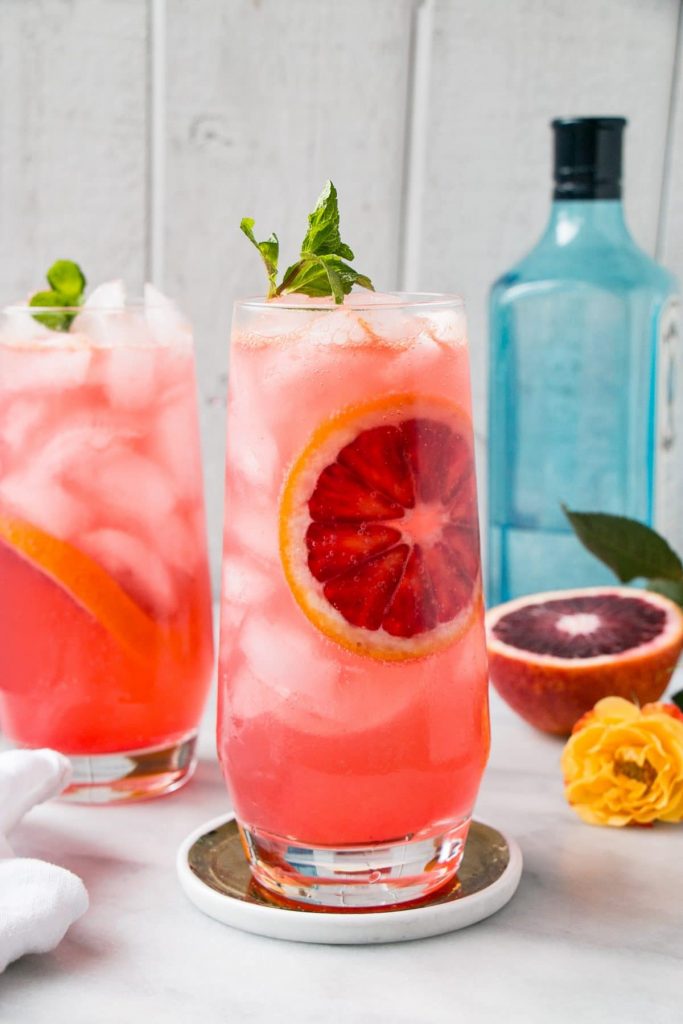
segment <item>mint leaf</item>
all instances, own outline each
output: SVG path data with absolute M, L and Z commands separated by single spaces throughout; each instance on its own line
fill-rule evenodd
M 341 241 L 340 230 L 340 222 L 337 191 L 332 182 L 328 179 L 317 201 L 315 209 L 308 217 L 309 227 L 301 247 L 301 255 L 312 254 L 321 256 L 326 255 L 335 255 L 341 258 L 353 260 L 354 254 L 350 247 Z
M 73 314 L 65 313 L 50 312 L 32 314 L 34 318 L 45 326 L 53 330 L 62 331 L 67 331 L 73 318 Z M 32 307 L 55 307 L 64 305 L 58 293 L 54 291 L 45 291 L 36 293 L 30 298 L 29 305 Z
M 52 290 L 37 291 L 28 302 L 31 307 L 76 307 L 82 304 L 86 283 L 86 279 L 78 264 L 69 260 L 58 260 L 49 269 L 46 276 Z M 33 318 L 53 330 L 68 331 L 75 317 L 76 313 L 66 312 L 34 313 Z
M 269 281 L 268 298 L 285 294 L 297 293 L 317 297 L 332 296 L 338 305 L 356 284 L 374 291 L 370 278 L 358 272 L 345 261 L 355 258 L 352 249 L 341 240 L 337 191 L 332 182 L 327 181 L 313 211 L 308 218 L 309 226 L 301 247 L 299 260 L 288 267 L 280 284 L 276 284 L 279 249 L 278 237 L 273 233 L 266 241 L 258 243 L 253 233 L 254 219 L 243 218 L 240 225 L 242 231 L 259 251 L 265 263 Z
M 69 260 L 58 260 L 49 269 L 46 276 L 51 287 L 64 301 L 60 304 L 67 305 L 80 305 L 86 285 L 86 279 L 78 264 Z
M 602 513 L 589 513 L 572 511 L 563 506 L 563 510 L 576 535 L 586 548 L 615 573 L 621 582 L 625 583 L 640 577 L 660 581 L 683 581 L 683 562 L 660 535 L 640 522 L 619 516 Z
M 675 704 L 683 712 L 683 691 L 679 691 L 670 698 L 670 702 Z
M 276 291 L 276 282 L 278 269 L 279 249 L 279 240 L 273 232 L 269 238 L 261 242 L 256 241 L 253 231 L 255 222 L 253 218 L 244 217 L 240 224 L 240 229 L 259 251 L 265 265 L 269 281 L 269 289 L 268 298 L 272 297 Z
M 344 294 L 344 288 L 342 280 L 329 258 L 312 255 L 308 255 L 288 268 L 281 284 L 277 290 L 277 294 L 297 293 L 320 297 L 333 295 L 336 303 L 343 302 Z
M 278 294 L 300 293 L 315 297 L 333 296 L 337 304 L 343 302 L 344 296 L 350 292 L 355 283 L 372 290 L 372 282 L 364 275 L 360 274 L 338 257 L 331 255 L 319 256 L 307 255 L 287 269 L 282 283 L 278 289 Z
M 683 608 L 683 581 L 675 581 L 664 579 L 649 579 L 647 586 L 648 590 L 661 594 L 673 601 Z

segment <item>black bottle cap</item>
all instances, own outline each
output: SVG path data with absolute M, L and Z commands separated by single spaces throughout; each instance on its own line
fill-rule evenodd
M 622 142 L 623 131 L 627 122 L 624 117 L 577 117 L 554 119 L 551 123 L 554 133 L 554 198 L 562 200 L 621 199 Z

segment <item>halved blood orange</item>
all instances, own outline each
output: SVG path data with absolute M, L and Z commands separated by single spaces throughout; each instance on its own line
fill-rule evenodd
M 666 689 L 683 646 L 683 614 L 680 608 L 663 595 L 634 588 L 614 586 L 543 593 L 518 598 L 489 610 L 486 617 L 490 678 L 502 698 L 527 721 L 541 730 L 559 734 L 568 734 L 577 720 L 605 696 L 620 696 L 643 704 L 657 700 Z
M 69 594 L 71 598 L 103 625 L 124 650 L 139 660 L 152 656 L 159 642 L 159 633 L 155 622 L 141 609 L 103 568 L 72 545 L 49 534 L 29 523 L 0 513 L 0 544 L 4 543 L 33 566 L 51 579 Z
M 284 572 L 296 601 L 318 629 L 347 649 L 382 660 L 404 660 L 423 656 L 451 644 L 464 628 L 480 595 L 479 542 L 471 421 L 463 408 L 440 397 L 416 394 L 399 394 L 347 409 L 318 428 L 288 474 L 280 508 L 280 549 Z

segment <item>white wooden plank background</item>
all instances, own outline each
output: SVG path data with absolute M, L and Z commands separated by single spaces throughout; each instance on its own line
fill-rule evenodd
M 50 260 L 65 253 L 83 261 L 93 281 L 123 274 L 134 292 L 147 275 L 174 295 L 192 316 L 197 334 L 208 503 L 214 568 L 219 559 L 224 439 L 224 403 L 231 304 L 236 295 L 262 290 L 261 270 L 237 228 L 242 214 L 255 216 L 259 232 L 275 229 L 290 252 L 300 240 L 307 212 L 323 180 L 331 175 L 340 189 L 344 232 L 378 286 L 457 290 L 467 299 L 472 339 L 473 379 L 480 458 L 485 446 L 486 294 L 491 280 L 534 243 L 547 215 L 550 186 L 550 117 L 560 114 L 607 113 L 627 115 L 626 208 L 636 238 L 683 276 L 683 87 L 675 66 L 681 61 L 680 0 L 490 0 L 117 0 L 0 0 L 0 298 L 13 299 L 32 289 Z
M 144 280 L 146 246 L 147 162 L 147 4 L 133 0 L 0 0 L 0 297 L 4 303 L 22 298 L 43 284 L 43 273 L 55 258 L 70 257 L 80 261 L 92 283 L 125 274 L 132 288 L 138 290 Z
M 343 235 L 359 256 L 357 263 L 383 288 L 397 286 L 412 7 L 404 0 L 347 0 L 342 4 L 318 0 L 230 0 L 199 0 L 193 3 L 169 0 L 167 30 L 168 47 L 165 287 L 191 312 L 198 343 L 209 523 L 214 566 L 219 558 L 223 479 L 224 400 L 232 301 L 239 295 L 263 293 L 265 277 L 257 255 L 237 227 L 243 214 L 255 217 L 259 238 L 276 231 L 286 256 L 295 256 L 306 229 L 306 217 L 326 177 L 332 177 L 341 194 Z
M 677 43 L 677 58 L 672 77 L 672 82 L 667 162 L 664 184 L 661 197 L 659 235 L 657 256 L 678 276 L 679 282 L 683 283 L 683 2 L 680 7 Z
M 418 282 L 419 287 L 462 291 L 468 307 L 481 498 L 484 505 L 487 344 L 486 299 L 490 283 L 534 245 L 548 217 L 551 183 L 551 132 L 548 124 L 553 116 L 583 114 L 623 114 L 629 118 L 625 151 L 625 204 L 630 225 L 642 246 L 654 253 L 665 152 L 679 3 L 666 0 L 574 0 L 570 6 L 560 0 L 485 0 L 437 0 L 435 6 L 428 135 Z

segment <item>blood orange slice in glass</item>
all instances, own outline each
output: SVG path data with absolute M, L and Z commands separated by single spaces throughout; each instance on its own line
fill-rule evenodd
M 462 407 L 438 397 L 404 393 L 346 410 L 319 428 L 293 466 L 285 485 L 280 511 L 280 550 L 286 578 L 300 607 L 317 628 L 344 647 L 385 661 L 418 658 L 449 645 L 463 630 L 480 595 L 478 526 L 471 422 Z
M 72 545 L 46 533 L 32 524 L 4 514 L 0 510 L 0 552 L 3 544 L 60 586 L 77 604 L 101 623 L 127 653 L 140 660 L 152 657 L 160 642 L 159 632 L 154 622 L 102 567 Z

